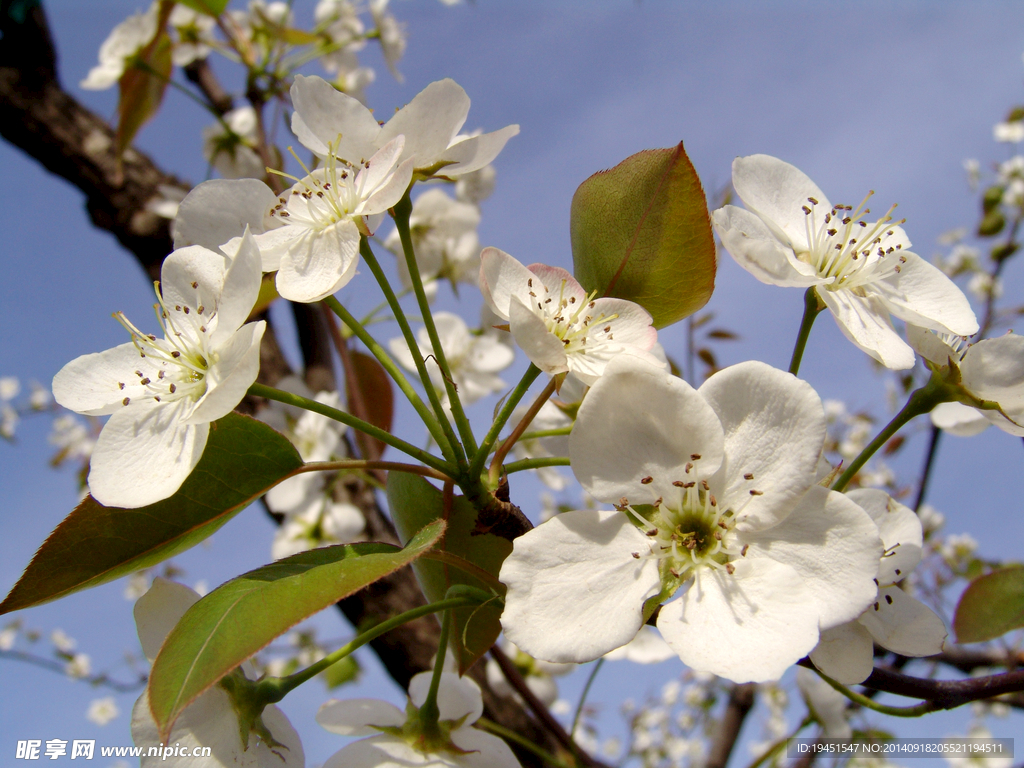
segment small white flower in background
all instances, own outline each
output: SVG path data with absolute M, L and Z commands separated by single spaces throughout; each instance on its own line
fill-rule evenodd
M 969 344 L 965 338 L 933 333 L 913 326 L 908 326 L 908 340 L 923 358 L 934 366 L 942 367 L 952 364 L 959 369 L 962 387 L 979 400 L 997 403 L 1001 410 L 977 409 L 958 402 L 942 403 L 931 412 L 931 419 L 935 425 L 958 436 L 973 436 L 993 424 L 1012 435 L 1024 437 L 1024 337 L 1011 333 Z
M 932 610 L 896 585 L 906 579 L 921 560 L 923 544 L 923 529 L 920 521 L 914 512 L 882 491 L 871 489 L 857 489 L 847 493 L 848 497 L 868 513 L 878 527 L 885 550 L 878 563 L 877 595 L 872 605 L 857 619 L 823 631 L 818 645 L 809 655 L 815 666 L 831 678 L 848 685 L 862 682 L 872 673 L 875 644 L 901 655 L 912 657 L 928 656 L 941 652 L 947 633 L 942 620 Z
M 211 51 L 211 46 L 215 41 L 213 34 L 216 24 L 214 17 L 179 4 L 174 7 L 168 20 L 168 26 L 176 31 L 178 39 L 174 43 L 172 54 L 174 66 L 184 67 L 195 61 L 205 59 Z
M 65 672 L 69 677 L 76 678 L 83 678 L 88 677 L 91 673 L 91 659 L 87 654 L 81 653 L 73 655 L 72 659 L 69 660 L 65 666 Z
M 151 578 L 149 568 L 136 572 L 127 577 L 123 592 L 124 599 L 134 602 L 144 595 L 151 587 Z
M 1024 140 L 1024 122 L 1017 120 L 1015 121 L 996 123 L 993 128 L 993 137 L 997 142 L 1012 143 L 1019 143 Z
M 304 754 L 298 735 L 282 711 L 275 705 L 266 706 L 260 717 L 264 734 L 257 734 L 256 728 L 251 732 L 247 749 L 243 746 L 239 720 L 229 693 L 218 684 L 205 692 L 184 710 L 175 722 L 167 743 L 182 745 L 190 756 L 193 747 L 211 747 L 212 755 L 204 765 L 216 768 L 301 768 L 305 765 Z M 188 587 L 157 577 L 152 587 L 135 605 L 134 614 L 139 637 L 145 657 L 152 662 L 156 657 L 166 637 L 189 608 L 199 600 L 199 595 Z M 131 729 L 134 744 L 143 749 L 141 768 L 184 768 L 196 764 L 192 756 L 172 757 L 147 756 L 148 748 L 162 743 L 149 706 L 148 692 L 144 692 L 133 707 Z M 248 678 L 252 666 L 247 662 L 241 666 Z
M 945 516 L 931 505 L 926 503 L 918 507 L 917 514 L 922 526 L 924 536 L 927 537 L 941 529 L 945 523 Z
M 605 654 L 604 659 L 611 661 L 625 660 L 641 664 L 656 664 L 675 657 L 676 653 L 661 637 L 656 629 L 648 625 L 644 625 L 633 639 L 628 643 Z
M 44 410 L 50 406 L 53 401 L 52 392 L 35 381 L 30 383 L 31 392 L 29 398 L 29 404 L 32 409 L 37 411 Z
M 223 119 L 203 128 L 203 156 L 225 179 L 255 178 L 260 180 L 266 176 L 265 165 L 255 149 L 257 141 L 258 126 L 255 110 L 250 106 L 244 106 L 224 114 Z
M 110 415 L 93 449 L 89 485 L 95 499 L 108 506 L 134 508 L 160 501 L 175 493 L 201 458 L 209 432 L 209 424 L 231 412 L 255 380 L 259 367 L 259 348 L 266 322 L 245 323 L 258 294 L 261 276 L 259 251 L 247 232 L 229 265 L 225 257 L 198 246 L 176 250 L 165 259 L 157 292 L 158 316 L 165 339 L 144 333 L 118 312 L 117 318 L 131 334 L 132 341 L 101 353 L 85 355 L 67 364 L 54 378 L 53 391 L 58 404 L 86 415 Z
M 460 175 L 455 186 L 455 196 L 458 201 L 478 205 L 493 193 L 496 182 L 496 170 L 493 165 L 487 165 L 472 172 Z
M 518 460 L 534 458 L 568 455 L 568 435 L 523 439 L 517 440 L 512 449 L 513 456 Z M 536 432 L 571 427 L 573 423 L 572 419 L 552 401 L 548 399 L 537 413 L 526 432 Z M 564 490 L 569 484 L 569 479 L 554 467 L 541 467 L 534 470 L 543 484 L 555 491 Z M 520 407 L 515 410 L 510 421 L 511 426 L 517 424 L 525 414 L 527 407 Z
M 454 200 L 441 189 L 430 189 L 419 196 L 414 202 L 410 218 L 410 229 L 417 265 L 428 299 L 433 300 L 436 296 L 438 280 L 450 281 L 454 291 L 460 282 L 478 287 L 480 267 L 480 246 L 476 231 L 480 221 L 480 212 L 474 205 Z M 409 288 L 412 284 L 399 235 L 395 228 L 383 244 L 396 255 L 399 275 L 404 286 Z
M 587 385 L 594 385 L 612 359 L 627 356 L 644 360 L 657 366 L 662 363 L 650 352 L 657 342 L 657 333 L 649 313 L 639 305 L 626 300 L 613 298 L 596 298 L 596 291 L 588 294 L 570 273 L 560 268 L 537 264 L 527 267 L 508 254 L 489 246 L 481 254 L 480 284 L 486 300 L 493 311 L 509 324 L 511 333 L 517 344 L 537 367 L 551 375 L 570 372 Z
M 747 209 L 728 205 L 714 212 L 712 221 L 727 250 L 739 264 L 763 283 L 783 286 L 814 287 L 819 298 L 830 310 L 843 333 L 858 347 L 890 369 L 908 369 L 915 363 L 913 352 L 891 326 L 890 313 L 906 322 L 944 332 L 970 336 L 979 328 L 965 295 L 941 271 L 908 250 L 910 240 L 888 214 L 873 222 L 865 221 L 867 199 L 855 210 L 850 206 L 832 205 L 816 184 L 794 166 L 770 156 L 756 155 L 733 160 L 733 186 Z
M 408 740 L 399 735 L 407 720 L 407 713 L 388 703 L 372 699 L 330 700 L 320 708 L 316 718 L 318 723 L 329 731 L 345 736 L 369 736 L 347 746 L 328 759 L 323 768 L 384 768 L 388 766 L 427 768 L 520 768 L 520 764 L 506 743 L 497 737 L 471 727 L 484 711 L 479 687 L 470 678 L 460 678 L 452 672 L 442 672 L 437 698 L 440 723 L 450 742 L 442 745 L 423 745 L 412 735 Z M 432 672 L 424 672 L 413 677 L 409 686 L 409 696 L 412 707 L 420 707 L 427 698 Z
M 530 690 L 541 702 L 550 707 L 558 698 L 558 687 L 554 678 L 568 674 L 576 669 L 576 665 L 553 663 L 535 659 L 522 651 L 504 637 L 500 642 L 501 649 L 517 668 Z M 497 695 L 507 698 L 511 698 L 521 703 L 521 698 L 509 684 L 497 662 L 493 659 L 488 659 L 486 666 L 486 673 L 488 684 Z
M 157 30 L 159 3 L 154 2 L 146 12 L 132 15 L 115 27 L 107 38 L 101 45 L 99 52 L 99 64 L 91 69 L 86 78 L 80 82 L 80 87 L 89 90 L 104 90 L 116 84 L 124 74 L 129 59 L 134 56 L 155 37 Z
M 359 261 L 360 236 L 372 234 L 388 209 L 394 206 L 404 194 L 412 178 L 412 162 L 399 163 L 405 140 L 399 136 L 371 156 L 350 164 L 332 153 L 327 155 L 325 165 L 301 179 L 281 196 L 269 213 L 276 227 L 255 236 L 263 257 L 263 272 L 277 272 L 276 285 L 281 296 L 293 301 L 312 303 L 334 293 L 354 278 Z
M 0 403 L 0 437 L 9 440 L 13 440 L 20 417 L 15 409 L 6 403 Z
M 393 15 L 387 12 L 388 0 L 370 0 L 369 9 L 376 25 L 384 57 L 387 65 L 392 74 L 399 83 L 404 82 L 404 78 L 397 68 L 397 64 L 404 54 L 407 43 L 404 26 L 399 23 Z
M 71 414 L 63 414 L 54 419 L 48 441 L 58 449 L 56 456 L 51 460 L 53 464 L 58 465 L 67 460 L 78 461 L 84 461 L 89 459 L 95 446 L 95 441 L 89 429 L 79 418 Z
M 334 501 L 323 489 L 313 489 L 304 503 L 294 507 L 275 534 L 272 546 L 272 557 L 277 560 L 315 548 L 353 542 L 363 538 L 366 520 L 359 508 L 350 503 Z
M 984 301 L 990 298 L 998 299 L 1002 297 L 1003 293 L 1003 283 L 1000 277 L 995 278 L 991 275 L 983 272 L 978 272 L 972 276 L 967 285 L 967 290 L 979 299 Z
M 854 732 L 848 721 L 848 712 L 849 700 L 812 671 L 801 666 L 796 673 L 796 683 L 804 698 L 808 707 L 821 725 L 826 738 L 850 738 Z
M 4 651 L 8 651 L 12 649 L 16 641 L 21 626 L 20 622 L 11 622 L 4 627 L 0 632 L 0 650 Z
M 418 174 L 453 179 L 491 163 L 510 138 L 518 133 L 519 126 L 511 125 L 494 132 L 471 137 L 458 135 L 468 115 L 470 101 L 464 90 L 451 79 L 431 83 L 382 127 L 368 109 L 356 99 L 340 92 L 322 78 L 298 75 L 290 91 L 293 105 L 292 129 L 302 144 L 323 159 L 333 155 L 354 163 L 370 156 L 399 136 L 404 135 L 405 142 L 400 161 L 411 161 Z
M 5 377 L 0 377 L 0 401 L 9 401 L 13 399 L 20 393 L 21 389 L 20 381 L 16 377 L 10 376 Z
M 86 718 L 90 721 L 102 727 L 116 718 L 120 712 L 113 697 L 106 697 L 91 701 L 86 713 Z
M 954 753 L 944 753 L 945 760 L 954 768 L 1009 768 L 1013 763 L 1013 758 L 1005 754 L 1001 755 L 997 754 L 979 753 L 975 756 L 961 756 Z M 993 739 L 993 734 L 984 724 L 974 723 L 969 726 L 966 738 L 977 739 Z
M 971 191 L 975 191 L 980 181 L 980 163 L 975 159 L 964 159 L 962 164 L 966 174 L 969 186 Z
M 950 567 L 959 570 L 964 568 L 977 550 L 979 546 L 977 540 L 968 533 L 948 535 L 943 541 L 938 550 L 940 555 Z
M 457 388 L 460 400 L 465 405 L 471 404 L 490 394 L 503 391 L 508 385 L 496 374 L 514 362 L 514 351 L 489 335 L 474 335 L 460 316 L 446 312 L 436 312 L 433 317 L 442 348 L 450 368 L 452 379 Z M 389 341 L 389 348 L 398 363 L 410 371 L 416 371 L 412 354 L 403 338 L 395 338 Z M 425 362 L 434 388 L 441 395 L 443 401 L 447 402 L 444 379 L 436 360 L 432 357 Z M 429 336 L 424 328 L 417 331 L 417 340 L 421 354 L 425 357 L 433 354 Z
M 58 652 L 69 655 L 73 652 L 77 645 L 76 641 L 68 636 L 63 630 L 58 628 L 52 631 L 50 638 L 53 645 Z
M 158 185 L 157 190 L 158 194 L 148 200 L 145 207 L 146 210 L 166 219 L 173 220 L 177 215 L 180 204 L 188 194 L 189 190 L 171 185 Z
M 499 574 L 508 589 L 502 624 L 508 638 L 533 656 L 559 662 L 592 660 L 632 640 L 644 623 L 644 602 L 655 596 L 664 601 L 656 624 L 661 635 L 689 667 L 740 682 L 774 680 L 818 643 L 819 631 L 856 618 L 873 600 L 881 545 L 873 520 L 848 497 L 817 485 L 817 467 L 826 431 L 821 401 L 808 383 L 758 362 L 743 363 L 713 374 L 698 391 L 660 368 L 623 356 L 611 362 L 582 404 L 568 445 L 572 468 L 582 487 L 599 501 L 618 505 L 615 511 L 579 510 L 560 514 L 517 539 Z M 645 519 L 635 509 L 640 505 L 654 506 Z

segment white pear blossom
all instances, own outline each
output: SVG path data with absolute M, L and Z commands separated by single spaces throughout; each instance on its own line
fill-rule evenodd
M 399 23 L 393 15 L 387 12 L 388 0 L 370 0 L 369 9 L 376 25 L 383 53 L 387 66 L 397 81 L 401 83 L 405 80 L 397 68 L 397 64 L 405 52 L 407 42 L 404 26 Z
M 816 667 L 830 677 L 844 684 L 860 683 L 872 673 L 875 643 L 898 654 L 911 657 L 927 656 L 940 653 L 947 633 L 942 621 L 933 611 L 896 585 L 909 575 L 921 560 L 923 544 L 922 524 L 915 513 L 880 490 L 863 488 L 851 491 L 846 495 L 868 513 L 878 526 L 884 550 L 878 564 L 877 594 L 872 604 L 856 620 L 823 630 L 819 644 L 809 655 Z
M 412 178 L 412 162 L 400 162 L 405 139 L 400 135 L 372 154 L 351 164 L 330 153 L 324 165 L 301 179 L 277 201 L 267 215 L 279 225 L 255 236 L 263 257 L 263 271 L 277 272 L 276 285 L 280 295 L 292 301 L 314 302 L 334 293 L 349 282 L 356 273 L 360 236 L 372 234 L 388 209 L 394 206 L 404 194 Z
M 470 726 L 483 714 L 483 704 L 479 687 L 470 678 L 460 678 L 452 672 L 442 672 L 437 697 L 440 724 L 451 740 L 445 745 L 425 745 L 411 733 L 408 739 L 403 738 L 402 729 L 407 720 L 407 714 L 389 703 L 371 699 L 331 700 L 322 706 L 317 715 L 317 722 L 329 731 L 345 736 L 369 736 L 347 746 L 328 759 L 323 768 L 499 768 L 520 768 L 520 764 L 506 743 L 497 737 Z M 419 708 L 425 702 L 430 685 L 432 672 L 424 672 L 413 677 L 409 686 L 410 706 Z
M 272 546 L 272 557 L 277 560 L 311 549 L 352 542 L 364 538 L 365 519 L 360 509 L 351 503 L 335 501 L 325 489 L 313 487 L 305 500 L 292 509 L 276 533 Z
M 908 326 L 908 341 L 930 364 L 940 367 L 952 364 L 959 369 L 962 385 L 967 392 L 981 400 L 998 404 L 999 410 L 978 409 L 956 402 L 941 404 L 932 411 L 932 421 L 937 426 L 959 436 L 971 436 L 984 430 L 991 423 L 1012 435 L 1024 437 L 1024 338 L 1011 332 L 1000 337 L 982 340 L 974 344 L 968 344 L 966 338 L 945 334 L 936 334 L 914 326 Z
M 623 356 L 637 357 L 658 366 L 662 363 L 650 352 L 657 342 L 657 333 L 649 313 L 640 306 L 627 300 L 614 298 L 596 298 L 596 291 L 588 294 L 570 273 L 560 268 L 537 264 L 527 267 L 508 254 L 489 246 L 481 254 L 480 286 L 490 307 L 502 319 L 508 321 L 513 338 L 537 367 L 549 374 L 572 373 L 587 385 L 594 385 L 612 359 Z
M 888 213 L 873 222 L 865 219 L 871 211 L 865 207 L 870 195 L 857 207 L 831 204 L 814 182 L 792 165 L 767 155 L 754 155 L 733 160 L 733 185 L 747 210 L 729 205 L 713 212 L 714 227 L 733 258 L 761 282 L 783 286 L 814 287 L 819 298 L 830 309 L 844 335 L 865 352 L 891 369 L 906 369 L 915 365 L 913 352 L 891 326 L 890 314 L 904 321 L 943 332 L 969 336 L 978 330 L 977 321 L 964 294 L 942 272 L 909 250 L 910 240 Z
M 604 659 L 611 661 L 626 660 L 634 663 L 645 664 L 656 664 L 672 658 L 676 655 L 672 649 L 662 638 L 654 627 L 644 625 L 633 639 L 628 643 L 605 654 Z
M 410 217 L 410 229 L 417 265 L 429 300 L 433 300 L 437 291 L 437 281 L 447 279 L 455 290 L 460 282 L 478 286 L 481 250 L 477 236 L 480 214 L 476 206 L 454 200 L 440 189 L 430 189 L 416 198 Z M 412 284 L 397 228 L 386 239 L 384 245 L 396 255 L 399 275 L 403 285 L 411 288 Z
M 318 29 L 322 31 L 327 41 L 328 51 L 321 56 L 319 60 L 324 69 L 332 75 L 335 87 L 365 104 L 364 88 L 375 80 L 375 74 L 372 69 L 360 66 L 357 55 L 365 46 L 365 28 L 354 4 L 346 0 L 319 0 L 313 15 Z
M 184 5 L 178 4 L 173 9 L 168 20 L 168 26 L 176 31 L 178 39 L 175 41 L 172 54 L 174 66 L 184 67 L 195 61 L 204 59 L 208 56 L 215 41 L 213 31 L 216 26 L 216 19 L 211 15 L 199 12 Z
M 518 538 L 499 575 L 508 588 L 502 624 L 507 637 L 535 657 L 557 662 L 592 660 L 632 640 L 645 621 L 645 601 L 674 599 L 661 606 L 656 627 L 687 666 L 740 682 L 774 680 L 818 643 L 819 631 L 854 619 L 873 601 L 881 544 L 873 520 L 848 497 L 817 485 L 817 468 L 826 430 L 821 400 L 807 383 L 759 362 L 742 363 L 714 374 L 698 389 L 656 367 L 624 355 L 611 363 L 581 405 L 568 448 L 576 479 L 599 501 L 617 504 L 617 510 L 579 510 L 561 514 Z
M 460 175 L 456 183 L 455 190 L 456 199 L 462 202 L 478 205 L 492 194 L 495 188 L 497 172 L 493 165 L 487 165 L 472 172 Z
M 159 2 L 154 2 L 146 12 L 134 14 L 116 26 L 101 46 L 99 52 L 99 64 L 91 69 L 86 78 L 80 82 L 80 87 L 89 90 L 104 90 L 116 84 L 123 75 L 128 65 L 128 61 L 156 36 L 159 10 Z
M 103 697 L 105 698 L 95 699 L 90 703 L 86 713 L 86 719 L 100 726 L 104 726 L 117 717 L 121 713 L 113 697 Z
M 452 380 L 457 388 L 460 400 L 465 405 L 471 404 L 490 394 L 503 391 L 507 385 L 497 374 L 514 362 L 514 351 L 487 334 L 474 335 L 460 316 L 446 312 L 436 312 L 433 316 L 441 345 L 450 368 Z M 389 347 L 396 360 L 409 371 L 416 371 L 412 354 L 403 338 L 395 338 L 389 341 Z M 446 401 L 447 396 L 444 379 L 435 359 L 431 357 L 425 363 L 434 388 Z M 418 331 L 417 340 L 422 356 L 434 355 L 429 336 L 425 328 Z
M 993 137 L 997 142 L 1008 143 L 1019 143 L 1024 141 L 1024 121 L 1016 120 L 1017 121 L 1002 122 L 995 124 L 993 128 Z
M 258 127 L 256 112 L 251 106 L 245 106 L 233 110 L 225 114 L 220 121 L 212 124 L 203 129 L 203 154 L 207 161 L 226 179 L 254 178 L 261 179 L 266 175 L 264 163 L 256 151 Z
M 190 755 L 194 747 L 211 747 L 212 755 L 201 762 L 203 768 L 305 768 L 304 752 L 298 735 L 282 711 L 276 705 L 268 705 L 259 716 L 268 738 L 253 730 L 248 737 L 248 747 L 243 745 L 239 719 L 228 692 L 218 684 L 202 694 L 179 715 L 166 743 L 184 746 L 184 756 L 151 756 L 147 748 L 163 744 L 150 709 L 147 690 L 137 701 L 132 712 L 131 732 L 134 743 L 143 749 L 140 768 L 185 768 L 200 764 Z M 195 591 L 183 585 L 158 577 L 148 592 L 135 603 L 134 614 L 139 637 L 145 657 L 151 662 L 155 659 L 166 637 L 185 613 L 201 597 Z M 253 675 L 249 662 L 242 665 L 247 677 Z
M 67 364 L 54 378 L 53 391 L 58 404 L 86 415 L 110 415 L 93 449 L 88 483 L 96 500 L 105 505 L 131 508 L 144 506 L 171 496 L 190 474 L 204 451 L 211 422 L 225 416 L 239 403 L 259 371 L 259 349 L 266 322 L 245 323 L 258 294 L 261 276 L 259 250 L 247 232 L 230 264 L 224 256 L 199 246 L 179 249 L 165 258 L 157 291 L 157 316 L 165 338 L 142 332 L 121 313 L 115 315 L 131 335 L 132 341 L 101 353 L 85 355 Z
M 14 399 L 21 392 L 21 384 L 17 377 L 11 376 L 0 377 L 0 401 L 9 401 Z
M 356 99 L 340 92 L 322 78 L 297 76 L 290 92 L 293 105 L 292 129 L 302 144 L 322 158 L 334 155 L 353 163 L 370 156 L 400 135 L 406 138 L 400 161 L 411 160 L 416 171 L 422 175 L 453 179 L 489 164 L 500 152 L 509 138 L 517 134 L 520 127 L 511 125 L 494 132 L 470 137 L 458 135 L 468 115 L 470 101 L 464 90 L 450 78 L 429 85 L 381 127 L 368 109 Z

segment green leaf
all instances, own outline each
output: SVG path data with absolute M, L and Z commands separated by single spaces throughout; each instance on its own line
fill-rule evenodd
M 192 701 L 273 640 L 304 619 L 415 560 L 436 544 L 446 528 L 441 520 L 423 528 L 404 549 L 381 543 L 338 545 L 304 552 L 262 567 L 227 582 L 192 606 L 168 635 L 152 667 L 148 691 L 151 709 L 164 741 L 178 716 Z
M 183 5 L 201 13 L 216 17 L 222 14 L 226 9 L 229 0 L 177 0 L 178 4 Z
M 494 578 L 486 580 L 473 576 L 465 569 L 459 568 L 454 558 L 445 563 L 421 558 L 412 566 L 428 601 L 442 600 L 450 585 L 463 584 L 490 592 L 497 591 L 504 598 L 504 587 L 496 581 L 502 563 L 512 550 L 512 541 L 491 533 L 476 533 L 477 513 L 473 505 L 461 496 L 453 497 L 449 515 L 445 515 L 443 493 L 419 476 L 391 471 L 388 476 L 387 495 L 390 510 L 400 537 L 404 541 L 433 521 L 447 518 L 447 531 L 438 549 L 470 563 Z M 453 611 L 452 642 L 461 675 L 492 646 L 500 633 L 501 602 L 496 600 L 483 606 L 458 608 Z
M 288 439 L 263 423 L 234 412 L 213 423 L 203 457 L 175 495 L 166 500 L 138 509 L 122 509 L 102 506 L 89 496 L 53 531 L 34 556 L 21 578 L 0 606 L 0 614 L 44 603 L 83 589 L 99 585 L 170 558 L 207 538 L 246 506 L 303 463 L 299 455 Z
M 1011 566 L 987 574 L 974 579 L 962 594 L 956 609 L 953 626 L 959 643 L 970 643 L 991 640 L 1012 630 L 1024 627 L 1024 566 Z
M 131 144 L 139 130 L 159 109 L 173 69 L 172 56 L 172 42 L 166 31 L 166 24 L 175 3 L 163 0 L 160 7 L 156 36 L 131 59 L 119 82 L 120 96 L 118 106 L 118 121 L 115 137 L 115 148 L 119 159 Z
M 675 148 L 648 150 L 635 154 L 612 169 L 595 174 L 578 187 L 572 202 L 570 226 L 575 276 L 586 290 L 637 302 L 653 315 L 655 327 L 661 328 L 687 317 L 705 305 L 713 292 L 716 269 L 716 252 L 705 195 L 698 177 L 681 143 Z

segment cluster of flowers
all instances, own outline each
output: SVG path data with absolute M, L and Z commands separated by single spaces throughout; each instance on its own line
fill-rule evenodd
M 938 653 L 946 633 L 940 618 L 898 586 L 922 558 L 922 525 L 914 513 L 879 490 L 834 491 L 821 483 L 828 422 L 819 395 L 798 377 L 753 360 L 718 371 L 697 389 L 667 371 L 649 313 L 633 302 L 588 293 L 565 269 L 524 264 L 494 247 L 479 254 L 479 286 L 490 310 L 534 365 L 551 376 L 568 375 L 584 395 L 566 445 L 572 471 L 587 495 L 614 508 L 561 512 L 517 540 L 499 575 L 508 588 L 502 622 L 507 639 L 535 659 L 556 664 L 591 661 L 627 645 L 652 621 L 671 649 L 691 669 L 739 682 L 775 680 L 804 655 L 840 683 L 859 683 L 870 674 L 874 643 L 911 657 Z M 257 376 L 263 321 L 248 322 L 264 273 L 275 273 L 278 293 L 295 302 L 315 302 L 330 296 L 355 278 L 361 247 L 416 180 L 462 180 L 488 166 L 519 127 L 473 136 L 460 135 L 470 104 L 465 92 L 449 79 L 432 84 L 382 126 L 361 102 L 320 78 L 299 76 L 292 87 L 292 130 L 319 163 L 279 195 L 254 178 L 204 182 L 183 200 L 174 224 L 175 250 L 164 263 L 155 306 L 164 338 L 145 333 L 119 314 L 131 342 L 69 363 L 53 380 L 56 401 L 83 414 L 110 416 L 95 445 L 89 484 L 102 504 L 135 508 L 168 497 L 178 489 L 202 455 L 211 422 L 233 410 Z M 945 275 L 909 250 L 910 241 L 889 214 L 868 222 L 868 208 L 832 204 L 811 180 L 791 165 L 764 155 L 736 160 L 732 182 L 746 209 L 728 206 L 714 213 L 714 226 L 732 257 L 763 282 L 812 289 L 851 342 L 896 371 L 914 366 L 916 349 L 936 371 L 955 368 L 981 419 L 1024 435 L 1024 351 L 1015 335 L 963 347 L 979 326 L 965 296 Z M 478 688 L 445 672 L 438 698 L 444 737 L 438 742 L 406 739 L 410 715 L 378 701 L 328 703 L 317 719 L 335 733 L 373 736 L 342 749 L 326 765 L 517 765 L 505 743 L 470 727 L 482 712 Z M 357 536 L 363 526 L 323 484 L 304 476 L 275 488 L 267 503 L 287 517 L 275 555 Z M 497 372 L 511 363 L 513 351 L 494 335 L 471 337 L 458 318 L 437 315 L 443 342 L 467 401 L 502 389 Z M 228 690 L 219 687 L 206 693 L 180 717 L 171 740 L 242 750 Z M 143 647 L 151 659 L 171 626 L 198 596 L 159 580 L 135 608 Z M 341 432 L 324 417 L 283 411 L 270 415 L 292 438 L 306 462 L 343 455 Z M 461 227 L 422 241 L 434 264 L 427 276 L 461 281 L 477 244 L 462 245 L 473 217 L 464 209 Z M 264 711 L 260 747 L 287 765 L 302 765 L 301 744 L 282 714 L 272 707 Z M 137 741 L 155 743 L 156 733 L 144 696 L 132 717 Z M 419 211 L 427 231 L 435 211 L 461 202 L 422 195 Z M 410 714 L 425 701 L 429 678 L 413 679 Z M 908 345 L 894 329 L 890 315 L 908 323 Z M 336 405 L 338 393 L 319 393 L 319 402 Z M 412 351 L 391 345 L 400 362 Z M 330 534 L 310 541 L 313 528 Z

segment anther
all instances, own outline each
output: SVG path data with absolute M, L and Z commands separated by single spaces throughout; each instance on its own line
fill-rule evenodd
M 654 481 L 652 476 L 646 476 L 640 480 L 641 484 L 649 484 Z
M 690 455 L 690 457 L 692 461 L 696 461 L 701 459 L 701 455 L 696 453 Z
M 749 548 L 749 544 L 745 544 L 741 550 L 741 557 L 745 557 Z
M 121 390 L 123 390 L 125 387 L 125 383 L 121 382 L 118 382 L 119 388 Z
M 701 484 L 702 488 L 706 491 L 710 491 L 709 486 L 707 480 L 705 479 L 706 480 L 701 480 Z
M 877 602 L 875 602 L 873 608 L 874 606 L 874 610 L 877 611 L 879 610 L 879 603 Z
M 885 598 L 887 604 L 891 605 L 893 602 L 891 595 L 886 595 Z
M 726 570 L 729 575 L 733 575 L 735 571 L 735 566 L 730 563 L 726 563 L 725 566 Z
M 678 480 L 672 482 L 672 485 L 676 487 L 680 487 L 681 488 L 686 487 L 686 484 L 682 481 Z M 121 385 L 122 387 L 123 389 L 123 385 Z
M 171 383 L 169 386 L 169 391 L 171 394 L 175 393 L 176 389 L 175 383 Z
M 191 284 L 191 285 L 193 289 L 197 289 L 198 287 L 198 283 L 197 281 L 193 281 Z
M 174 358 L 178 358 L 181 354 L 179 350 L 175 350 L 171 352 L 171 356 Z
M 141 378 L 140 384 L 144 385 L 148 385 L 150 383 L 150 379 L 147 377 L 142 379 Z
M 751 496 L 759 496 L 763 495 L 763 492 L 758 490 L 751 489 L 749 492 Z
M 125 406 L 129 405 L 130 399 L 129 397 L 125 397 L 122 402 L 123 405 Z
M 744 479 L 748 480 L 752 480 L 754 479 L 754 475 L 753 474 L 748 472 L 744 474 Z

